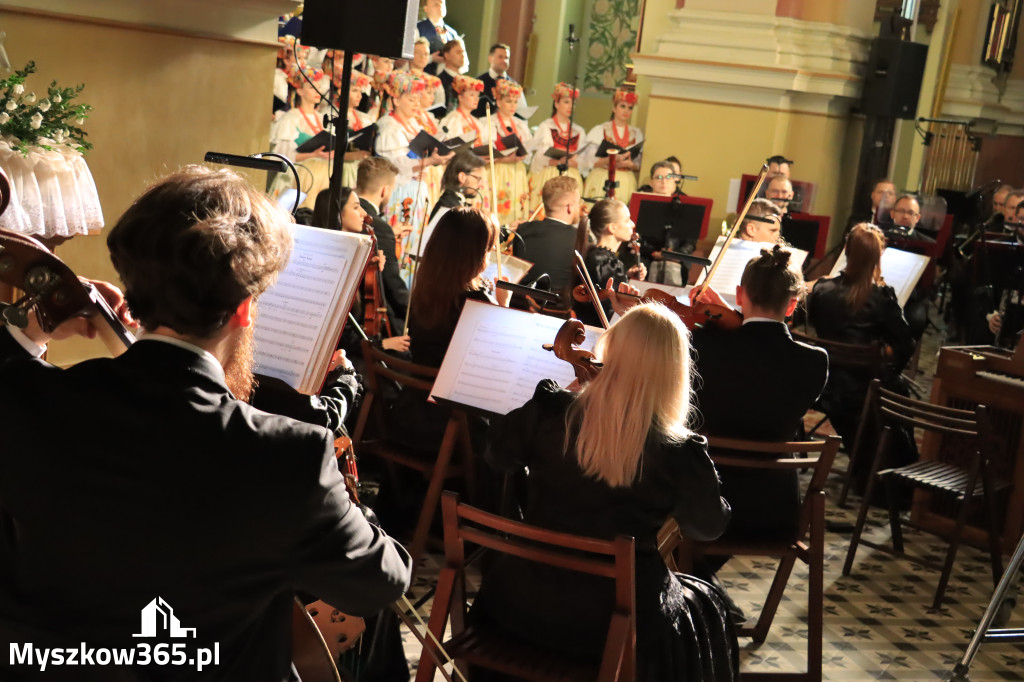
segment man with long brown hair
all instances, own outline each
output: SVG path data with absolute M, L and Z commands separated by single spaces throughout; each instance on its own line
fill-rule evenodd
M 0 427 L 6 435 L 0 462 L 0 627 L 21 626 L 8 640 L 47 646 L 39 637 L 89 647 L 131 650 L 145 666 L 141 645 L 147 645 L 147 609 L 156 604 L 169 622 L 192 633 L 182 645 L 218 651 L 218 664 L 200 673 L 182 661 L 172 667 L 146 666 L 151 679 L 290 680 L 290 614 L 295 590 L 304 589 L 352 615 L 369 616 L 402 595 L 410 583 L 409 555 L 352 505 L 333 454 L 333 436 L 327 429 L 259 411 L 240 399 L 252 390 L 251 343 L 257 301 L 287 262 L 292 244 L 286 217 L 236 173 L 191 166 L 157 182 L 136 200 L 107 235 L 112 260 L 125 285 L 125 301 L 141 325 L 140 340 L 117 358 L 84 361 L 64 371 L 28 356 L 51 339 L 34 323 L 24 331 L 0 329 Z M 80 318 L 58 329 L 57 336 L 83 330 Z

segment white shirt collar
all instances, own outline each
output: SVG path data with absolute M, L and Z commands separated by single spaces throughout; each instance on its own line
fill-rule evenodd
M 742 324 L 745 325 L 749 323 L 756 322 L 769 322 L 786 325 L 785 323 L 771 318 L 763 317 L 748 317 L 750 318 L 745 318 Z
M 488 73 L 492 79 L 496 81 L 500 79 L 501 78 L 503 74 L 499 74 L 495 72 L 493 68 L 489 68 Z
M 448 73 L 448 74 L 454 78 L 455 77 L 459 75 L 459 72 L 451 70 L 446 64 L 443 68 L 443 71 Z

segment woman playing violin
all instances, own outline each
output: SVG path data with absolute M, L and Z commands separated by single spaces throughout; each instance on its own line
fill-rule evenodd
M 588 216 L 588 220 L 581 220 L 577 240 L 577 250 L 583 253 L 587 270 L 596 287 L 605 287 L 609 281 L 617 288 L 630 279 L 645 280 L 646 268 L 641 262 L 628 270 L 617 254 L 622 244 L 630 242 L 634 235 L 634 225 L 627 206 L 617 199 L 604 199 L 595 203 Z M 595 326 L 600 324 L 592 303 L 589 298 L 574 302 L 574 312 L 583 323 Z M 606 316 L 610 318 L 613 312 L 613 300 L 607 298 L 602 302 Z M 640 293 L 631 287 L 629 293 Z M 597 243 L 588 244 L 591 238 Z
M 320 226 L 360 234 L 366 231 L 365 223 L 368 216 L 360 204 L 359 197 L 352 188 L 342 187 L 339 197 L 340 207 L 334 224 L 320 224 Z M 362 337 L 349 320 L 344 327 L 339 345 L 350 359 L 354 360 L 358 369 L 362 369 Z M 394 336 L 387 338 L 374 337 L 370 341 L 388 351 L 401 353 L 409 350 L 409 336 Z M 362 320 L 363 308 L 362 296 L 358 294 L 352 306 L 353 316 Z M 379 253 L 374 258 L 374 267 L 383 268 L 384 262 L 383 254 Z M 321 193 L 323 201 L 318 197 L 318 208 L 327 204 L 325 193 Z M 321 209 L 319 213 L 328 212 Z
M 808 319 L 819 337 L 840 342 L 865 345 L 880 339 L 888 348 L 889 362 L 882 380 L 885 387 L 909 395 L 907 386 L 900 374 L 913 353 L 915 342 L 893 288 L 884 284 L 881 269 L 881 258 L 886 242 L 882 231 L 874 225 L 862 223 L 852 228 L 846 239 L 847 266 L 835 277 L 819 279 L 808 297 Z M 865 393 L 871 378 L 862 372 L 835 369 L 821 400 L 826 413 L 848 449 L 852 447 Z
M 720 496 L 717 475 L 707 453 L 707 442 L 689 429 L 691 374 L 688 332 L 678 317 L 658 304 L 644 304 L 627 311 L 598 341 L 596 352 L 605 369 L 575 394 L 545 379 L 529 402 L 492 424 L 488 461 L 501 470 L 529 469 L 525 522 L 558 531 L 600 538 L 628 535 L 636 538 L 637 680 L 733 680 L 737 644 L 717 593 L 707 584 L 669 572 L 656 550 L 657 531 L 671 515 L 689 538 L 709 540 L 721 535 L 729 521 L 730 505 Z M 541 646 L 588 661 L 600 658 L 610 613 L 609 581 L 566 573 L 510 556 L 501 556 L 486 573 L 469 617 Z

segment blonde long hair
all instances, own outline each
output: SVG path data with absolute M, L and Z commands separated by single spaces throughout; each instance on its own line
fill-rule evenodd
M 660 304 L 650 303 L 633 307 L 605 332 L 597 344 L 596 353 L 605 366 L 600 375 L 583 388 L 567 415 L 566 451 L 569 452 L 570 433 L 577 431 L 575 454 L 583 472 L 614 487 L 627 487 L 640 475 L 643 449 L 652 428 L 662 437 L 671 441 L 680 441 L 692 435 L 688 427 L 692 381 L 688 331 L 678 316 Z

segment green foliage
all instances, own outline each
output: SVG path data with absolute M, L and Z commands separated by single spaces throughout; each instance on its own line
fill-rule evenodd
M 583 90 L 591 92 L 611 92 L 626 78 L 626 67 L 630 62 L 630 55 L 635 45 L 636 31 L 632 25 L 639 15 L 639 0 L 595 0 L 592 7 L 590 29 L 583 82 Z
M 26 155 L 30 147 L 53 149 L 53 144 L 66 144 L 82 152 L 92 148 L 92 144 L 85 140 L 87 134 L 80 127 L 94 107 L 87 104 L 73 104 L 74 100 L 84 88 L 84 84 L 65 88 L 58 87 L 56 80 L 51 82 L 44 98 L 24 88 L 28 76 L 36 71 L 35 63 L 30 61 L 23 69 L 19 69 L 0 81 L 0 132 L 14 148 Z

